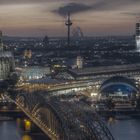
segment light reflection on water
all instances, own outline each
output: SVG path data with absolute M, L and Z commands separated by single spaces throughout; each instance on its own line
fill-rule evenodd
M 48 138 L 42 133 L 24 133 L 20 126 L 21 120 L 19 119 L 15 120 L 17 121 L 12 120 L 14 121 L 0 121 L 0 140 L 48 140 Z
M 107 124 L 111 132 L 115 138 L 115 140 L 138 140 L 140 137 L 140 119 L 134 120 L 136 119 L 130 120 L 115 120 L 114 118 L 110 118 Z M 20 128 L 20 124 L 21 120 L 19 119 L 16 121 L 0 121 L 0 140 L 47 140 L 47 139 L 42 133 L 36 134 L 28 134 L 23 132 Z
M 22 138 L 22 140 L 32 140 L 31 136 L 27 135 L 24 135 Z

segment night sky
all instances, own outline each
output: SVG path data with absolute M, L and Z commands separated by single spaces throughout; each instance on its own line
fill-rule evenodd
M 2 30 L 5 35 L 16 36 L 43 36 L 47 34 L 49 36 L 66 36 L 66 27 L 64 26 L 64 22 L 66 18 L 66 15 L 68 11 L 72 14 L 72 19 L 74 23 L 72 27 L 80 26 L 86 36 L 115 35 L 133 35 L 135 32 L 135 24 L 140 18 L 140 0 L 0 0 L 0 30 Z

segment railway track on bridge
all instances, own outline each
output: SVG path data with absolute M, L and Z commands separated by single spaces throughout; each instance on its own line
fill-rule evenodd
M 14 99 L 13 100 L 11 96 L 8 96 L 8 98 L 14 101 L 17 105 L 34 123 L 47 135 L 53 140 L 114 140 L 113 136 L 111 134 L 108 129 L 97 114 L 88 105 L 84 103 L 79 100 L 74 100 L 74 99 L 70 94 L 69 98 L 68 96 L 63 96 L 58 97 L 54 96 L 50 97 L 48 100 L 38 97 L 38 95 L 33 93 L 19 93 L 21 94 L 17 94 L 16 98 Z M 43 103 L 45 105 L 42 105 L 42 101 Z

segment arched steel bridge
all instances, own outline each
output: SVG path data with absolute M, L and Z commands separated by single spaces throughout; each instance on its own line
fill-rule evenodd
M 94 109 L 87 105 L 82 99 L 82 95 L 78 97 L 75 95 L 65 94 L 67 95 L 60 94 L 56 94 L 51 96 L 51 92 L 59 90 L 60 92 L 64 90 L 72 89 L 82 87 L 92 86 L 96 88 L 97 85 L 101 85 L 96 89 L 104 88 L 109 85 L 102 85 L 102 81 L 116 74 L 116 70 L 112 70 L 109 68 L 106 69 L 100 69 L 100 71 L 96 70 L 101 74 L 102 71 L 103 75 L 100 79 L 97 75 L 93 75 L 95 78 L 90 81 L 89 82 L 89 78 L 86 82 L 85 80 L 73 83 L 65 83 L 58 85 L 48 85 L 44 83 L 40 84 L 32 84 L 28 83 L 17 90 L 20 92 L 9 93 L 7 97 L 16 103 L 19 108 L 34 122 L 37 126 L 53 140 L 115 140 L 106 126 L 99 117 L 94 110 Z M 130 67 L 128 68 L 134 73 L 127 73 L 127 68 L 129 67 L 123 66 L 123 68 L 117 67 L 118 76 L 122 74 L 126 76 L 130 75 L 135 76 L 139 75 L 139 69 L 140 65 L 135 65 L 135 67 Z M 87 73 L 83 73 L 89 75 L 93 73 L 91 70 Z M 103 73 L 107 71 L 108 71 L 109 75 Z M 135 77 L 138 78 L 140 81 L 140 77 Z M 83 74 L 81 71 L 81 75 Z
M 46 134 L 53 140 L 114 140 L 114 139 L 110 132 L 104 123 L 92 108 L 88 105 L 82 101 L 83 95 L 79 96 L 80 95 L 68 95 L 48 96 L 47 92 L 39 93 L 42 91 L 36 91 L 31 93 L 23 92 L 20 91 L 16 93 L 14 92 L 10 92 L 7 96 L 10 100 L 14 101 L 17 105 L 34 123 Z

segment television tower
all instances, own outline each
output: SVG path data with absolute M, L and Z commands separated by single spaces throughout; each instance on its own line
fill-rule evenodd
M 65 24 L 68 28 L 68 37 L 67 42 L 69 48 L 70 45 L 70 28 L 72 25 L 73 24 L 70 18 L 70 13 L 68 13 L 67 22 L 66 20 Z

